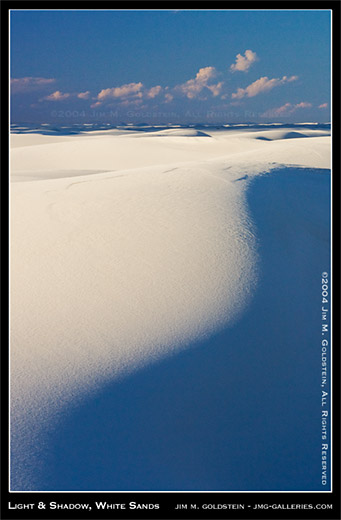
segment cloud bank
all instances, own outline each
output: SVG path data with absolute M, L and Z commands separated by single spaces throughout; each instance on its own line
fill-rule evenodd
M 96 108 L 103 105 L 109 107 L 114 105 L 124 107 L 131 106 L 155 109 L 160 104 L 168 104 L 178 99 L 184 98 L 201 102 L 216 98 L 223 100 L 230 98 L 230 105 L 241 104 L 244 98 L 252 98 L 262 93 L 270 92 L 273 88 L 298 80 L 298 76 L 284 76 L 280 78 L 271 78 L 264 76 L 254 81 L 244 88 L 240 87 L 234 92 L 228 91 L 224 82 L 215 80 L 220 73 L 213 66 L 207 66 L 199 69 L 193 78 L 189 79 L 183 83 L 172 86 L 162 86 L 158 84 L 147 88 L 142 82 L 133 82 L 102 89 L 95 94 L 91 94 L 89 90 L 83 90 L 79 92 L 68 93 L 57 90 L 40 98 L 38 102 L 58 102 L 72 99 L 85 101 L 89 100 L 90 108 Z M 34 77 L 25 77 L 23 78 L 13 78 L 11 82 L 12 92 L 24 92 L 31 89 L 44 88 L 53 84 L 56 80 L 52 78 Z M 230 67 L 230 72 L 247 72 L 253 64 L 259 59 L 256 53 L 248 48 L 243 54 L 237 54 L 235 62 Z M 272 116 L 291 112 L 299 108 L 306 108 L 310 105 L 303 102 L 297 105 L 287 103 L 270 111 Z M 327 108 L 328 104 L 323 102 L 318 108 Z M 29 105 L 34 108 L 39 105 Z
M 91 107 L 95 108 L 100 106 L 104 103 L 115 101 L 120 102 L 121 106 L 136 105 L 140 105 L 145 101 L 153 100 L 159 96 L 158 102 L 171 103 L 176 96 L 184 96 L 190 99 L 202 99 L 201 94 L 204 89 L 214 97 L 217 97 L 221 93 L 224 83 L 221 81 L 213 84 L 212 80 L 217 76 L 217 70 L 213 67 L 209 66 L 200 69 L 194 78 L 172 88 L 168 86 L 164 87 L 157 85 L 146 89 L 142 82 L 125 84 L 124 85 L 103 89 L 97 94 Z

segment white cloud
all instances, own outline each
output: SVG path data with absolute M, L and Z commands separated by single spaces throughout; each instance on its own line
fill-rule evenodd
M 297 109 L 311 108 L 312 104 L 308 102 L 301 102 L 297 104 L 294 105 L 288 102 L 283 105 L 277 108 L 272 109 L 268 110 L 262 114 L 262 117 L 276 117 L 280 115 L 285 115 L 294 113 Z
M 215 71 L 214 67 L 206 67 L 200 69 L 195 78 L 189 80 L 185 83 L 179 86 L 179 90 L 181 90 L 189 99 L 196 97 L 201 91 L 205 86 L 209 80 L 215 76 Z
M 231 72 L 240 71 L 247 72 L 252 64 L 256 61 L 258 60 L 257 54 L 251 50 L 246 50 L 243 57 L 241 54 L 237 54 L 236 59 L 236 63 L 231 65 L 230 68 Z
M 89 99 L 90 93 L 90 91 L 85 91 L 87 92 L 82 92 L 77 94 L 77 97 L 80 99 Z
M 58 101 L 63 100 L 71 96 L 70 95 L 69 93 L 63 93 L 59 91 L 55 91 L 54 93 L 43 98 L 42 100 L 53 101 Z
M 220 93 L 224 83 L 222 82 L 220 82 L 214 85 L 207 85 L 207 87 L 212 93 L 214 97 L 218 96 Z
M 190 99 L 199 97 L 204 89 L 211 92 L 214 97 L 218 96 L 221 92 L 224 82 L 214 83 L 212 81 L 218 73 L 214 67 L 202 67 L 197 73 L 194 79 L 191 79 L 186 82 L 171 89 L 167 86 L 163 87 L 159 85 L 154 86 L 148 89 L 140 82 L 127 84 L 111 88 L 102 89 L 94 99 L 92 107 L 96 107 L 102 104 L 114 99 L 123 103 L 125 107 L 137 100 L 151 100 L 162 94 L 161 101 L 168 103 L 172 101 L 176 94 L 184 95 Z
M 216 77 L 217 73 L 216 69 L 210 66 L 199 69 L 198 73 L 197 73 L 195 78 L 189 80 L 185 83 L 181 85 L 176 86 L 175 90 L 179 91 L 190 99 L 193 99 L 199 96 L 203 89 L 206 88 L 210 90 L 214 96 L 218 95 L 220 93 L 223 83 L 214 84 L 208 85 L 209 81 Z
M 16 93 L 39 89 L 50 85 L 56 81 L 54 78 L 30 77 L 24 77 L 22 78 L 12 78 L 10 82 L 11 84 L 11 94 Z
M 302 108 L 311 108 L 312 106 L 312 104 L 308 102 L 302 102 L 298 104 L 296 104 L 293 108 L 294 110 Z
M 288 76 L 284 76 L 283 79 L 284 79 L 288 82 L 290 82 L 298 80 L 298 76 L 296 75 L 294 75 L 288 78 L 286 77 Z
M 324 103 L 318 106 L 320 107 L 317 108 L 321 109 L 328 108 L 328 103 Z
M 103 101 L 107 99 L 114 98 L 127 98 L 131 96 L 136 96 L 141 90 L 144 85 L 140 82 L 138 83 L 133 83 L 122 85 L 122 86 L 105 89 L 102 89 L 99 93 L 97 97 L 99 101 Z
M 83 92 L 77 93 L 61 93 L 63 92 L 57 90 L 53 93 L 40 99 L 39 102 L 46 101 L 61 101 L 71 97 L 76 97 L 80 99 L 86 100 L 89 99 L 90 95 L 90 91 Z
M 299 78 L 296 76 L 291 76 L 289 79 L 286 75 L 281 79 L 277 78 L 269 79 L 267 76 L 260 78 L 248 86 L 244 89 L 242 88 L 238 88 L 236 93 L 233 93 L 232 96 L 233 99 L 241 99 L 244 97 L 253 97 L 263 92 L 269 91 L 275 87 L 283 84 L 287 82 L 291 82 L 296 80 Z
M 204 85 L 206 85 L 209 80 L 215 77 L 217 73 L 215 68 L 211 66 L 207 67 L 205 67 L 200 69 L 196 75 L 195 81 Z
M 165 96 L 165 102 L 167 103 L 171 102 L 174 98 L 174 96 L 172 94 L 168 93 L 166 93 Z
M 273 111 L 275 115 L 279 115 L 281 114 L 292 110 L 292 107 L 291 103 L 285 103 L 285 104 L 278 108 Z
M 288 113 L 291 108 L 292 108 L 292 104 L 290 103 L 285 103 L 285 104 L 277 108 L 270 109 L 265 112 L 260 116 L 265 117 L 274 117 L 278 116 L 282 114 Z
M 147 98 L 154 98 L 161 93 L 162 89 L 162 87 L 158 85 L 159 86 L 155 86 L 146 91 L 146 94 Z
M 140 99 L 126 99 L 120 102 L 119 105 L 124 107 L 133 106 L 140 107 L 141 109 L 141 104 L 143 103 L 143 99 L 139 98 Z
M 94 99 L 95 102 L 91 105 L 91 108 L 95 108 L 104 103 L 112 102 L 113 100 L 119 102 L 120 106 L 139 105 L 145 100 L 150 100 L 155 98 L 165 91 L 167 91 L 169 87 L 164 87 L 157 85 L 150 88 L 145 88 L 142 82 L 130 83 L 115 87 L 104 89 L 102 89 Z M 171 93 L 166 93 L 165 98 L 166 102 L 169 102 L 173 97 Z

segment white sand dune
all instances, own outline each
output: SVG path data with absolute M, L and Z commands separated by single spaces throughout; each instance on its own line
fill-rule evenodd
M 15 485 L 29 490 L 34 480 L 34 465 L 30 468 L 25 461 L 34 460 L 41 425 L 52 420 L 64 407 L 114 378 L 119 377 L 159 358 L 186 347 L 235 321 L 248 303 L 257 280 L 257 256 L 252 218 L 246 205 L 245 193 L 248 179 L 281 164 L 326 168 L 330 167 L 330 141 L 328 136 L 316 130 L 300 131 L 300 139 L 288 138 L 291 130 L 205 132 L 189 129 L 171 129 L 147 133 L 97 135 L 97 132 L 65 137 L 15 134 L 11 136 L 11 225 L 11 395 L 13 472 L 21 474 Z
M 310 138 L 297 140 L 285 138 L 291 132 L 287 129 L 263 131 L 236 130 L 223 132 L 219 131 L 202 132 L 206 135 L 197 135 L 197 131 L 190 129 L 169 129 L 151 133 L 133 132 L 131 136 L 126 132 L 117 136 L 110 133 L 106 136 L 104 132 L 90 132 L 85 134 L 72 136 L 52 136 L 28 134 L 29 135 L 15 134 L 11 136 L 11 171 L 13 176 L 19 172 L 43 172 L 46 179 L 54 172 L 61 170 L 80 172 L 84 170 L 107 171 L 137 168 L 148 166 L 175 164 L 191 161 L 204 161 L 215 158 L 237 155 L 236 160 L 240 161 L 240 155 L 244 155 L 246 160 L 252 162 L 252 157 L 247 158 L 250 152 L 257 152 L 259 157 L 266 155 L 266 161 L 274 157 L 274 161 L 320 167 L 329 162 L 330 145 L 327 132 L 322 132 L 318 130 L 308 130 L 304 133 Z M 321 160 L 317 160 L 317 155 L 322 147 L 323 149 Z M 302 160 L 302 150 L 308 151 Z M 276 157 L 279 151 L 282 158 Z M 311 153 L 315 156 L 308 160 Z M 168 138 L 160 140 L 159 136 Z M 282 140 L 289 140 L 284 144 Z M 302 134 L 293 130 L 297 134 Z

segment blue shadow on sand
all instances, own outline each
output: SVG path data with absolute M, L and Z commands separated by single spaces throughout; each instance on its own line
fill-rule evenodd
M 253 300 L 235 325 L 202 344 L 196 345 L 174 356 L 149 366 L 119 382 L 114 382 L 65 416 L 49 436 L 49 451 L 45 471 L 37 490 L 146 490 L 285 491 L 327 491 L 331 484 L 321 485 L 321 272 L 329 271 L 330 259 L 330 170 L 282 168 L 248 182 L 248 202 L 259 242 L 260 278 Z

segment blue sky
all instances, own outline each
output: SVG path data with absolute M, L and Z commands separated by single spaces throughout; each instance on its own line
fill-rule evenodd
M 292 122 L 313 121 L 326 122 L 330 120 L 330 11 L 221 11 L 84 11 L 20 10 L 11 12 L 11 98 L 12 122 L 143 122 L 165 123 L 275 121 Z

